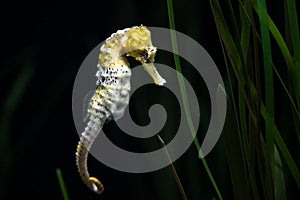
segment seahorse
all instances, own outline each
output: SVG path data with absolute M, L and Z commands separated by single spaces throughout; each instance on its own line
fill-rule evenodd
M 98 194 L 102 193 L 104 191 L 104 187 L 100 181 L 94 177 L 90 177 L 87 166 L 87 161 L 88 153 L 94 141 L 101 130 L 106 120 L 112 119 L 117 120 L 122 117 L 129 102 L 130 83 L 131 71 L 129 64 L 126 57 L 131 56 L 141 63 L 146 72 L 151 76 L 155 84 L 162 85 L 166 82 L 159 74 L 154 64 L 154 60 L 157 49 L 152 44 L 150 31 L 148 30 L 146 26 L 141 25 L 118 31 L 110 36 L 101 47 L 97 66 L 98 70 L 96 74 L 97 79 L 95 92 L 89 104 L 88 113 L 88 123 L 80 138 L 77 148 L 76 157 L 76 162 L 80 176 L 84 183 L 93 191 Z

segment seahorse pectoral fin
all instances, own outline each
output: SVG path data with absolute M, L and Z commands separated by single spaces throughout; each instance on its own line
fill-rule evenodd
M 142 62 L 142 64 L 146 72 L 151 76 L 154 81 L 154 83 L 161 86 L 165 84 L 163 83 L 166 83 L 166 80 L 161 77 L 156 68 L 154 64 L 152 63 L 146 63 Z

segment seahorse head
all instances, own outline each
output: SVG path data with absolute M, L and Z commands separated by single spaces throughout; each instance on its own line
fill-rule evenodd
M 126 55 L 134 57 L 137 61 L 141 62 L 144 68 L 152 78 L 157 85 L 162 85 L 166 82 L 159 74 L 156 69 L 154 65 L 154 61 L 157 49 L 152 44 L 150 31 L 145 26 L 141 26 L 137 27 L 137 26 L 129 29 L 127 33 L 127 41 L 125 42 L 124 47 L 126 51 Z
M 154 62 L 154 58 L 156 53 L 156 48 L 152 44 L 150 31 L 144 26 L 137 26 L 130 28 L 128 32 L 127 33 L 127 38 L 128 38 L 124 45 L 125 48 L 127 53 L 126 54 L 127 56 L 131 56 L 138 60 L 138 61 L 147 63 Z

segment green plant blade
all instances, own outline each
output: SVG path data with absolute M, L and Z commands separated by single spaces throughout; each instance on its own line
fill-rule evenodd
M 223 134 L 225 141 L 227 158 L 230 171 L 231 181 L 233 188 L 234 195 L 235 199 L 247 199 L 247 189 L 245 185 L 248 181 L 246 169 L 246 162 L 244 159 L 244 152 L 240 135 L 237 126 L 231 103 L 228 99 L 226 119 L 223 130 Z
M 274 170 L 274 187 L 275 195 L 274 193 L 275 200 L 283 200 L 287 199 L 286 196 L 286 190 L 284 174 L 283 169 L 281 158 L 278 151 L 276 146 L 275 145 L 274 152 L 274 159 L 275 163 Z
M 287 45 L 282 36 L 276 25 L 275 25 L 273 21 L 267 13 L 267 21 L 268 27 L 271 33 L 279 47 L 286 62 L 288 70 L 291 72 L 295 72 L 295 66 L 293 60 L 293 59 Z M 252 3 L 254 9 L 258 14 L 258 8 L 256 3 L 254 2 Z
M 258 191 L 255 183 L 255 179 L 252 169 L 249 172 L 250 183 L 244 180 L 248 180 L 248 176 L 242 171 L 243 167 L 243 163 L 239 157 L 242 156 L 246 162 L 244 168 L 247 169 L 246 163 L 249 166 L 249 147 L 247 139 L 247 130 L 246 125 L 247 121 L 245 115 L 245 103 L 244 99 L 249 102 L 246 96 L 241 85 L 239 88 L 239 102 L 238 100 L 240 111 L 240 115 L 235 114 L 237 118 L 241 117 L 238 121 L 240 122 L 241 132 L 236 133 L 230 132 L 231 136 L 235 134 L 235 137 L 231 138 L 229 136 L 225 136 L 226 142 L 233 145 L 233 147 L 230 145 L 226 145 L 226 149 L 228 153 L 228 163 L 230 168 L 230 172 L 233 184 L 233 189 L 236 199 L 245 199 L 244 196 L 250 188 L 249 184 L 250 184 L 253 192 L 254 199 L 259 199 Z M 226 49 L 234 71 L 239 83 L 244 86 L 243 70 L 241 68 L 242 63 L 240 57 L 240 56 L 233 38 L 230 32 L 218 1 L 210 1 L 215 21 L 219 35 L 224 58 L 228 75 L 230 77 L 229 70 L 224 49 Z M 246 47 L 248 43 L 245 41 L 247 29 L 245 25 L 244 34 L 244 39 L 242 39 L 243 45 Z M 241 155 L 236 155 L 238 153 L 230 149 L 238 148 L 240 145 L 241 149 L 236 151 L 241 151 Z M 241 164 L 239 170 L 236 170 L 236 165 L 237 163 Z M 241 179 L 244 184 L 240 184 L 238 179 Z M 250 195 L 246 195 L 247 199 L 251 199 Z M 231 82 L 229 78 L 230 85 L 232 89 Z M 232 97 L 232 101 L 234 102 L 234 97 Z M 234 103 L 233 105 L 234 109 L 236 107 Z M 247 48 L 245 48 L 243 50 L 247 51 Z M 223 48 L 223 41 L 225 48 Z M 241 138 L 238 141 L 237 138 Z M 237 122 L 237 126 L 239 125 Z M 230 142 L 235 141 L 232 143 Z
M 56 170 L 56 174 L 59 184 L 62 194 L 64 200 L 69 200 L 68 194 L 64 181 L 60 168 L 57 168 Z
M 182 73 L 180 62 L 178 54 L 178 50 L 176 37 L 176 33 L 171 30 L 176 30 L 175 27 L 175 21 L 174 17 L 173 4 L 172 0 L 167 0 L 167 4 L 169 21 L 171 38 L 172 47 L 173 53 L 176 69 L 179 73 Z M 177 76 L 179 83 L 181 93 L 184 107 L 185 114 L 187 119 L 189 128 L 192 135 L 193 136 L 197 135 L 196 134 L 196 133 L 192 120 L 189 107 L 188 100 L 187 96 L 184 82 L 183 77 L 179 76 Z M 219 198 L 219 199 L 223 199 L 219 189 L 215 181 L 206 161 L 204 157 L 201 160 L 203 164 L 213 186 Z M 199 153 L 200 156 L 201 154 L 201 149 L 197 138 L 195 136 L 194 138 L 194 142 Z
M 273 136 L 276 144 L 279 150 L 279 151 L 287 164 L 299 189 L 300 189 L 300 173 L 298 168 L 290 153 L 276 126 L 272 118 L 266 109 L 264 105 L 265 104 L 261 104 L 261 113 L 263 117 L 265 120 L 266 121 L 270 122 L 271 126 L 271 131 L 273 132 Z M 251 83 L 250 82 L 250 86 L 251 94 L 255 97 L 257 97 L 257 92 L 253 84 Z M 256 100 L 255 104 L 258 101 L 257 98 L 253 98 Z
M 265 102 L 266 108 L 270 114 L 274 120 L 274 88 L 273 81 L 272 60 L 272 56 L 270 38 L 268 26 L 267 21 L 267 11 L 266 4 L 265 0 L 257 0 L 259 20 L 260 24 L 261 36 L 263 56 L 264 70 L 265 92 Z M 266 184 L 265 188 L 266 198 L 269 199 L 273 199 L 274 190 L 272 187 L 272 174 L 274 170 L 274 147 L 273 134 L 271 130 L 271 124 L 268 122 L 266 122 L 266 143 L 267 155 L 270 161 L 271 171 L 266 170 L 265 174 L 266 178 L 265 177 Z
M 297 8 L 295 0 L 288 0 L 286 1 L 287 5 L 287 10 L 289 21 L 291 37 L 293 47 L 294 55 L 293 57 L 295 65 L 296 70 L 295 71 L 296 82 L 294 88 L 295 88 L 295 92 L 298 104 L 298 108 L 300 108 L 300 42 L 299 29 L 297 13 L 296 7 Z

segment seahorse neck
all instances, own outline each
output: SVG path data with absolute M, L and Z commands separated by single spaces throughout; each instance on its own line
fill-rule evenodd
M 127 33 L 129 29 L 123 29 L 125 30 L 120 30 L 113 34 L 108 38 L 107 39 L 105 43 L 101 46 L 100 51 L 99 58 L 99 62 L 98 64 L 104 67 L 109 67 L 111 63 L 116 62 L 121 59 L 122 61 L 124 58 L 124 54 L 127 53 L 125 48 L 124 50 L 125 41 L 126 42 L 128 38 Z

